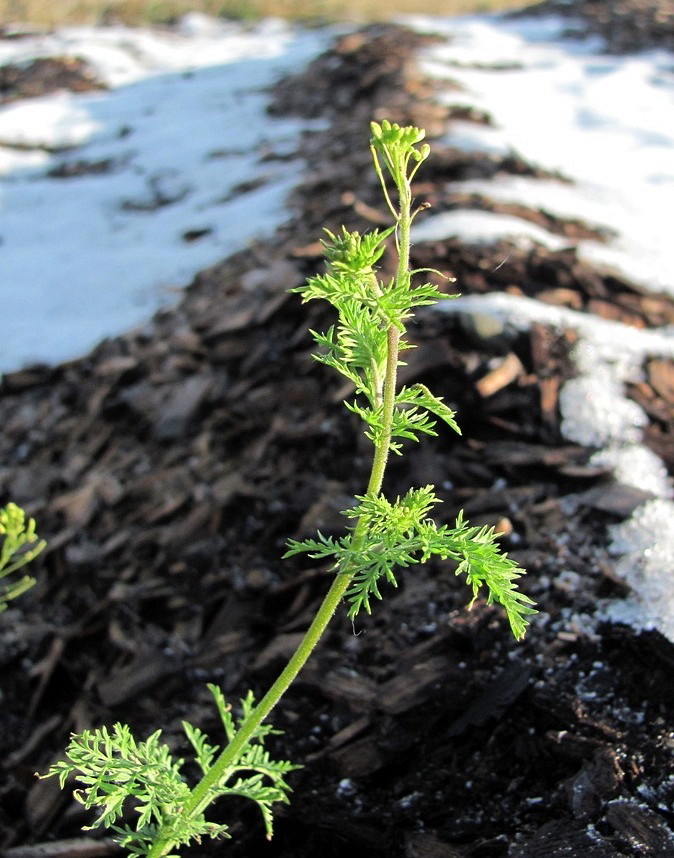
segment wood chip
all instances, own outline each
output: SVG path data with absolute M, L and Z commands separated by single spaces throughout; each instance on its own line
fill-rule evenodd
M 661 360 L 653 360 L 648 363 L 648 378 L 651 385 L 658 394 L 668 403 L 674 404 L 674 362 Z
M 541 291 L 536 294 L 536 298 L 544 303 L 559 306 L 569 307 L 576 310 L 582 309 L 582 297 L 577 290 L 561 287 Z
M 157 440 L 164 441 L 171 441 L 176 440 L 184 435 L 213 388 L 213 380 L 208 375 L 199 375 L 188 378 L 174 386 L 168 399 L 160 408 L 154 420 L 153 433 Z
M 618 483 L 609 483 L 596 486 L 579 495 L 580 502 L 589 507 L 624 518 L 629 517 L 637 507 L 654 496 L 651 492 Z
M 440 841 L 433 834 L 427 833 L 421 834 L 414 834 L 408 837 L 405 846 L 405 858 L 461 858 L 469 854 L 460 848 Z
M 291 633 L 278 635 L 272 640 L 258 656 L 253 664 L 252 669 L 256 671 L 265 670 L 278 663 L 288 660 L 303 638 L 305 633 Z
M 674 836 L 661 817 L 649 809 L 629 799 L 618 799 L 609 803 L 606 816 L 608 822 L 637 854 L 654 858 L 674 858 Z
M 368 776 L 382 767 L 385 763 L 385 758 L 377 746 L 373 736 L 367 736 L 333 752 L 329 757 L 336 766 L 340 776 L 355 778 Z
M 547 423 L 557 426 L 558 421 L 558 414 L 557 409 L 560 384 L 560 379 L 556 377 L 551 378 L 539 379 L 540 399 L 540 405 L 543 418 Z
M 346 701 L 354 711 L 370 709 L 377 695 L 376 684 L 371 680 L 358 674 L 354 670 L 338 669 L 328 673 L 321 678 L 320 685 L 321 691 L 328 697 L 338 701 Z
M 99 683 L 97 689 L 102 702 L 107 706 L 115 706 L 127 700 L 136 698 L 161 680 L 174 673 L 179 667 L 178 660 L 167 657 L 165 653 L 148 653 L 141 656 L 131 664 L 114 672 Z
M 403 674 L 397 675 L 379 687 L 376 701 L 378 708 L 389 714 L 399 714 L 425 702 L 430 696 L 435 685 L 452 669 L 444 656 L 437 656 L 425 662 L 415 665 Z
M 63 514 L 66 524 L 70 527 L 81 529 L 87 525 L 99 507 L 99 498 L 97 486 L 94 480 L 77 489 L 59 496 L 51 503 L 51 511 Z
M 104 856 L 120 854 L 121 849 L 111 838 L 97 841 L 90 838 L 80 838 L 49 842 L 11 848 L 3 852 L 4 858 L 100 858 Z
M 448 727 L 447 736 L 458 736 L 470 727 L 479 726 L 493 718 L 499 718 L 508 707 L 512 705 L 528 686 L 531 673 L 530 667 L 524 664 L 514 663 L 505 668 L 500 675 L 489 684 L 475 701 L 471 703 L 465 712 Z
M 475 386 L 479 394 L 484 398 L 488 398 L 507 386 L 523 374 L 524 369 L 518 357 L 511 351 L 489 372 L 476 382 Z
M 532 838 L 523 843 L 513 844 L 508 853 L 509 858 L 554 858 L 565 856 L 577 858 L 624 858 L 624 853 L 617 851 L 613 845 L 595 830 L 588 831 L 582 823 L 573 824 L 567 820 L 556 820 L 541 827 Z

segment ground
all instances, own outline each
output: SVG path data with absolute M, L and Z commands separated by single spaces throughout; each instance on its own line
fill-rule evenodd
M 299 560 L 279 561 L 286 538 L 341 528 L 340 511 L 364 488 L 369 446 L 341 402 L 348 393 L 328 369 L 312 361 L 309 331 L 331 323 L 328 309 L 287 293 L 319 268 L 321 227 L 370 227 L 386 216 L 368 167 L 367 122 L 382 117 L 426 127 L 432 139 L 450 117 L 432 101 L 432 85 L 419 77 L 414 58 L 422 37 L 384 25 L 345 37 L 302 76 L 280 83 L 272 94 L 272 111 L 324 117 L 328 128 L 303 137 L 306 178 L 291 200 L 292 218 L 275 236 L 199 274 L 176 309 L 161 312 L 147 327 L 104 343 L 86 357 L 58 367 L 35 367 L 7 374 L 0 390 L 0 491 L 35 514 L 50 546 L 35 571 L 40 583 L 0 618 L 0 760 L 0 846 L 7 858 L 113 855 L 113 845 L 79 829 L 90 819 L 54 781 L 34 778 L 62 754 L 69 733 L 95 724 L 128 721 L 140 736 L 162 727 L 167 743 L 184 754 L 181 719 L 217 730 L 205 682 L 218 682 L 230 699 L 266 690 L 306 627 L 329 584 L 330 571 Z M 404 381 L 422 381 L 455 408 L 464 435 L 443 434 L 392 463 L 385 488 L 393 495 L 433 481 L 444 502 L 440 518 L 449 521 L 463 508 L 471 522 L 497 526 L 507 551 L 528 570 L 521 587 L 537 602 L 540 614 L 523 643 L 513 641 L 499 607 L 476 602 L 450 568 L 431 565 L 400 576 L 400 586 L 354 625 L 339 611 L 315 655 L 273 715 L 276 753 L 304 766 L 291 776 L 293 801 L 276 812 L 276 837 L 267 844 L 256 812 L 231 804 L 215 807 L 212 818 L 231 822 L 232 840 L 185 850 L 185 855 L 428 858 L 673 856 L 674 852 L 674 645 L 659 634 L 598 621 L 599 605 L 626 592 L 606 553 L 606 527 L 629 514 L 645 494 L 615 487 L 606 471 L 587 464 L 591 450 L 564 442 L 559 429 L 557 390 L 574 371 L 568 356 L 573 337 L 535 326 L 526 334 L 505 329 L 489 340 L 456 316 L 420 311 Z M 493 247 L 488 254 L 445 241 L 420 248 L 414 264 L 441 270 L 443 289 L 467 293 L 509 288 L 644 327 L 674 323 L 674 302 L 587 267 L 571 253 Z M 516 159 L 461 155 L 437 144 L 416 189 L 417 199 L 448 207 L 441 183 L 449 177 L 537 172 Z M 674 469 L 672 364 L 652 361 L 634 395 L 651 417 L 645 440 Z M 529 211 L 527 217 L 570 235 L 586 227 Z M 630 31 L 629 9 L 643 17 L 645 3 L 621 3 L 623 25 Z M 587 3 L 589 27 L 596 28 L 601 3 Z M 490 374 L 506 357 L 514 375 Z

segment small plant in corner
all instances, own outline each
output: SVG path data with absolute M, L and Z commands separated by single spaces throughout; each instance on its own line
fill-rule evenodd
M 8 576 L 13 575 L 12 581 L 0 584 L 0 613 L 6 609 L 9 601 L 19 596 L 35 584 L 35 579 L 28 575 L 23 575 L 17 579 L 13 574 L 34 559 L 45 548 L 45 542 L 39 539 L 35 529 L 35 522 L 32 518 L 27 520 L 23 509 L 11 502 L 0 509 L 0 581 Z
M 333 582 L 299 646 L 265 696 L 256 703 L 251 692 L 240 702 L 240 716 L 235 719 L 219 688 L 209 685 L 228 742 L 220 748 L 195 726 L 183 725 L 202 778 L 191 787 L 182 775 L 183 760 L 173 758 L 157 732 L 138 742 L 123 723 L 75 734 L 66 751 L 67 759 L 55 764 L 46 776 L 58 776 L 62 787 L 72 774 L 82 787 L 74 795 L 84 806 L 99 811 L 94 825 L 111 828 L 130 856 L 176 856 L 179 846 L 208 837 L 228 837 L 226 826 L 209 822 L 204 814 L 214 799 L 229 795 L 249 798 L 259 806 L 269 838 L 272 833 L 272 804 L 289 800 L 286 776 L 294 767 L 290 762 L 272 760 L 263 743 L 273 730 L 263 722 L 305 664 L 339 604 L 345 599 L 352 619 L 362 610 L 370 612 L 384 582 L 396 586 L 396 572 L 434 557 L 453 562 L 456 575 L 464 576 L 475 597 L 484 585 L 488 601 L 502 604 L 516 639 L 524 636 L 528 615 L 535 613 L 530 599 L 517 590 L 516 581 L 523 571 L 499 549 L 492 529 L 469 526 L 460 514 L 453 526 L 437 525 L 430 514 L 439 501 L 431 485 L 410 489 L 403 497 L 387 498 L 381 491 L 389 454 L 401 455 L 403 442 L 434 434 L 437 420 L 459 433 L 452 409 L 420 383 L 399 388 L 396 379 L 402 350 L 409 347 L 404 334 L 415 307 L 433 304 L 440 296 L 435 286 L 414 280 L 420 272 L 410 270 L 410 228 L 419 209 L 413 210 L 411 181 L 430 151 L 422 130 L 384 122 L 371 124 L 373 163 L 393 222 L 389 229 L 362 234 L 344 229 L 336 236 L 328 232 L 325 245 L 326 273 L 312 278 L 298 290 L 304 300 L 325 299 L 337 312 L 337 322 L 325 333 L 312 333 L 320 349 L 315 359 L 335 369 L 353 384 L 356 398 L 345 406 L 362 420 L 373 450 L 369 482 L 354 506 L 343 513 L 352 522 L 340 539 L 317 534 L 313 539 L 289 542 L 285 557 L 302 553 L 330 563 L 335 571 Z M 377 264 L 390 240 L 396 243 L 397 269 L 391 280 L 383 283 L 377 275 Z

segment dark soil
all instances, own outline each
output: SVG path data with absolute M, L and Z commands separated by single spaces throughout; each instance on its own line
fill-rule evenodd
M 432 101 L 432 87 L 416 72 L 415 55 L 424 39 L 400 29 L 379 26 L 344 38 L 300 76 L 280 83 L 273 94 L 272 111 L 325 117 L 330 128 L 303 137 L 306 176 L 292 198 L 292 219 L 274 237 L 199 274 L 176 309 L 159 313 L 145 328 L 103 343 L 87 357 L 54 368 L 38 366 L 5 375 L 0 392 L 0 501 L 14 499 L 36 517 L 50 547 L 33 569 L 39 584 L 0 617 L 0 847 L 7 858 L 113 855 L 113 845 L 79 830 L 90 819 L 58 784 L 33 777 L 61 755 L 70 732 L 121 719 L 143 736 L 159 727 L 178 754 L 186 753 L 180 720 L 217 730 L 205 683 L 218 682 L 230 699 L 265 691 L 301 636 L 330 582 L 329 572 L 304 562 L 279 560 L 286 538 L 343 527 L 339 513 L 364 486 L 370 448 L 341 402 L 349 393 L 328 370 L 312 361 L 309 331 L 330 324 L 329 310 L 286 293 L 319 268 L 321 227 L 367 228 L 386 217 L 369 169 L 368 122 L 378 116 L 426 127 L 432 138 L 450 117 Z M 394 494 L 434 482 L 444 502 L 440 518 L 450 521 L 462 507 L 472 522 L 496 525 L 506 549 L 528 570 L 522 588 L 537 601 L 540 612 L 523 644 L 513 642 L 500 609 L 479 601 L 468 611 L 469 593 L 448 567 L 428 566 L 407 574 L 355 628 L 340 611 L 310 663 L 274 713 L 275 753 L 305 766 L 291 776 L 293 800 L 277 812 L 275 838 L 267 844 L 256 812 L 233 804 L 214 807 L 212 818 L 231 822 L 233 840 L 185 850 L 185 856 L 435 858 L 674 856 L 674 646 L 658 634 L 600 622 L 596 616 L 605 600 L 626 594 L 606 555 L 606 526 L 628 515 L 646 494 L 614 485 L 607 474 L 587 464 L 590 450 L 564 442 L 559 431 L 557 391 L 573 371 L 567 354 L 574 337 L 535 326 L 526 334 L 506 329 L 487 339 L 468 323 L 430 310 L 418 315 L 404 381 L 422 381 L 457 409 L 463 436 L 442 434 L 391 463 L 386 489 Z M 452 275 L 463 294 L 504 288 L 643 327 L 673 323 L 674 302 L 586 266 L 573 253 L 495 246 L 479 251 L 451 241 L 419 247 L 415 263 Z M 516 160 L 458 153 L 437 144 L 415 192 L 439 208 L 458 204 L 442 189 L 447 177 L 538 171 Z M 674 365 L 653 360 L 635 394 L 653 419 L 646 438 L 674 471 Z M 591 225 L 557 221 L 555 228 L 571 237 L 587 234 Z M 550 216 L 531 210 L 526 216 L 550 229 Z
M 87 92 L 104 88 L 103 84 L 97 80 L 93 71 L 83 59 L 68 57 L 44 57 L 22 63 L 6 64 L 0 67 L 0 101 L 4 102 L 18 99 L 42 96 L 64 88 L 74 92 Z

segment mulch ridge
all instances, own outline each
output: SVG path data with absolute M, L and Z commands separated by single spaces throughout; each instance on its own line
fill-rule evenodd
M 575 18 L 581 22 L 580 30 L 575 25 L 569 28 L 569 36 L 596 35 L 601 37 L 608 52 L 621 54 L 654 48 L 674 49 L 674 2 L 670 0 L 544 0 L 513 14 L 536 15 L 556 14 Z
M 50 548 L 36 568 L 39 585 L 0 618 L 0 758 L 6 771 L 0 787 L 0 847 L 9 858 L 33 858 L 48 840 L 52 856 L 113 854 L 108 843 L 78 834 L 86 816 L 51 782 L 32 778 L 61 753 L 70 730 L 126 719 L 143 735 L 161 726 L 168 742 L 184 753 L 180 718 L 216 730 L 204 682 L 217 681 L 231 698 L 265 690 L 306 626 L 330 579 L 325 570 L 279 561 L 286 537 L 341 528 L 339 512 L 363 486 L 369 450 L 340 401 L 349 392 L 312 360 L 308 330 L 330 324 L 326 309 L 286 294 L 320 266 L 320 228 L 371 227 L 385 215 L 370 171 L 366 140 L 369 119 L 386 117 L 440 134 L 449 116 L 433 102 L 433 87 L 416 73 L 414 58 L 427 39 L 395 27 L 377 26 L 342 38 L 302 74 L 280 83 L 272 94 L 272 112 L 325 118 L 327 131 L 306 133 L 300 145 L 307 176 L 291 198 L 291 219 L 275 236 L 197 275 L 176 308 L 161 312 L 143 328 L 103 343 L 87 357 L 56 367 L 32 367 L 4 375 L 0 389 L 0 496 L 20 501 L 37 519 Z M 523 588 L 539 602 L 541 615 L 522 646 L 510 641 L 500 611 L 480 601 L 468 612 L 468 592 L 447 570 L 429 566 L 407 575 L 355 634 L 344 616 L 336 617 L 318 651 L 276 713 L 278 753 L 307 766 L 293 777 L 294 802 L 279 810 L 273 843 L 264 844 L 258 819 L 245 808 L 216 810 L 231 819 L 234 840 L 184 851 L 186 855 L 334 856 L 601 856 L 673 855 L 670 735 L 674 729 L 674 646 L 663 637 L 597 621 L 600 604 L 626 591 L 611 571 L 605 549 L 605 526 L 627 515 L 644 496 L 615 487 L 604 471 L 588 465 L 589 451 L 560 438 L 557 392 L 574 370 L 567 356 L 574 337 L 534 325 L 529 333 L 505 331 L 490 341 L 451 314 L 419 313 L 404 381 L 422 381 L 458 409 L 464 436 L 424 443 L 391 466 L 387 487 L 392 494 L 433 481 L 444 501 L 444 521 L 464 507 L 474 523 L 497 525 L 510 552 L 528 569 Z M 417 246 L 414 262 L 456 277 L 462 293 L 506 289 L 643 327 L 672 323 L 674 303 L 585 265 L 569 250 L 473 248 L 451 241 Z M 416 197 L 442 207 L 445 178 L 538 168 L 435 147 Z M 674 368 L 671 361 L 651 362 L 634 396 L 647 405 L 661 454 L 673 468 Z M 531 211 L 527 217 L 545 226 L 545 215 Z

